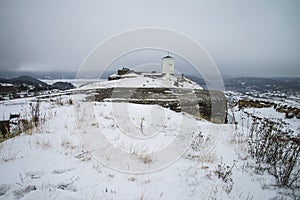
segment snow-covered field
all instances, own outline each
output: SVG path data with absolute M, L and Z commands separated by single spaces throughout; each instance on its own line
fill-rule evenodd
M 213 124 L 204 120 L 196 120 L 192 116 L 182 113 L 176 113 L 168 109 L 154 105 L 142 105 L 123 103 L 99 102 L 83 102 L 84 96 L 78 94 L 44 98 L 41 102 L 41 114 L 43 120 L 39 127 L 15 137 L 2 142 L 0 148 L 0 199 L 172 199 L 291 199 L 300 194 L 296 191 L 293 196 L 287 195 L 289 189 L 281 189 L 275 185 L 276 179 L 267 173 L 258 173 L 249 167 L 253 161 L 248 154 L 247 144 L 242 135 L 246 127 L 232 124 Z M 3 101 L 0 105 L 0 115 L 7 116 L 11 113 L 18 113 L 27 118 L 30 114 L 30 108 L 29 103 L 35 104 L 34 98 Z M 258 111 L 269 117 L 275 114 L 266 109 Z M 164 149 L 168 149 L 168 154 L 164 154 Z M 240 113 L 236 112 L 236 119 Z

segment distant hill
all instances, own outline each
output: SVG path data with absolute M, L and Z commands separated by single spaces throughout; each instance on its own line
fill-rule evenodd
M 16 87 L 37 87 L 41 89 L 47 90 L 48 89 L 59 89 L 61 90 L 72 89 L 76 87 L 72 84 L 67 82 L 57 82 L 51 85 L 48 84 L 38 79 L 28 76 L 21 76 L 16 78 L 6 79 L 0 78 L 0 83 L 10 84 Z
M 51 85 L 51 89 L 53 89 L 66 90 L 75 88 L 76 87 L 72 84 L 68 82 L 57 82 Z
M 29 76 L 21 76 L 19 77 L 10 79 L 10 83 L 16 86 L 23 85 L 29 85 L 37 87 L 41 87 L 46 89 L 49 88 L 49 85 L 46 83 L 35 78 L 33 78 Z
M 229 78 L 223 79 L 225 90 L 229 90 L 243 93 L 256 91 L 257 92 L 270 92 L 277 91 L 289 93 L 300 93 L 300 78 L 290 77 L 278 77 L 272 78 L 250 77 L 238 77 L 236 78 Z M 198 76 L 188 75 L 185 76 L 196 82 L 204 88 L 207 89 L 206 84 L 203 78 Z
M 48 84 L 42 81 L 32 77 L 28 76 L 18 76 L 20 77 L 8 79 L 0 78 L 0 100 L 7 99 L 12 99 L 22 97 L 39 95 L 54 89 L 62 90 L 66 90 L 75 88 L 75 86 L 70 83 L 66 82 L 57 82 L 51 85 Z
M 300 78 L 267 78 L 247 77 L 243 77 L 239 78 L 225 79 L 224 83 L 225 85 L 226 90 L 231 90 L 241 92 L 245 92 L 245 91 L 249 92 L 253 91 L 266 92 L 274 91 L 289 92 L 300 92 Z

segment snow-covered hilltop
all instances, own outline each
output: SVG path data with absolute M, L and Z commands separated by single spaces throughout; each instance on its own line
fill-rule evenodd
M 176 88 L 197 89 L 204 89 L 200 85 L 185 77 L 183 75 L 179 77 L 174 75 L 175 68 L 174 58 L 168 55 L 162 58 L 162 69 L 161 73 L 152 72 L 152 73 L 141 72 L 137 72 L 131 69 L 125 68 L 119 69 L 116 74 L 111 74 L 108 78 L 109 82 L 99 82 L 81 87 L 81 89 L 107 88 L 116 87 L 148 87 Z
M 226 98 L 222 91 L 211 91 L 205 90 L 198 84 L 183 76 L 178 77 L 170 74 L 136 73 L 132 71 L 127 71 L 129 72 L 122 75 L 119 74 L 118 78 L 114 80 L 110 77 L 110 81 L 101 81 L 88 84 L 73 90 L 74 93 L 89 93 L 89 99 L 101 102 L 118 102 L 159 105 L 177 112 L 184 112 L 192 115 L 198 118 L 203 118 L 213 122 L 220 123 L 226 122 Z M 215 107 L 214 112 L 213 113 L 211 107 Z
M 247 151 L 247 144 L 244 140 L 246 133 L 245 127 L 228 124 L 213 124 L 204 120 L 197 120 L 191 116 L 154 105 L 142 105 L 123 103 L 101 102 L 84 102 L 81 94 L 40 99 L 40 120 L 38 126 L 22 131 L 20 135 L 7 140 L 1 143 L 0 153 L 1 157 L 0 164 L 1 177 L 0 182 L 0 199 L 167 199 L 262 199 L 280 197 L 287 198 L 286 190 L 278 189 L 274 186 L 275 178 L 265 173 L 255 173 L 251 167 L 253 162 Z M 125 173 L 120 170 L 113 169 L 118 162 L 128 171 L 135 167 L 130 164 L 135 162 L 139 165 L 148 168 L 161 165 L 159 161 L 160 155 L 154 153 L 173 144 L 176 152 L 180 147 L 180 143 L 173 143 L 186 140 L 187 135 L 192 142 L 173 162 L 166 164 L 150 173 L 141 173 L 137 174 L 130 171 Z M 24 111 L 21 115 L 29 120 L 31 107 L 36 105 L 35 98 L 8 101 L 1 105 L 1 113 L 7 110 Z M 88 137 L 100 147 L 103 141 L 92 135 L 102 134 L 112 144 L 105 147 L 105 160 L 99 159 L 94 150 L 89 148 L 83 136 Z M 116 108 L 124 107 L 128 108 L 128 116 L 120 114 Z M 122 150 L 129 158 L 123 156 L 116 151 L 115 147 Z M 132 140 L 132 136 L 137 137 L 145 137 L 140 141 Z M 184 138 L 175 140 L 183 134 Z M 90 117 L 94 112 L 95 118 Z M 174 155 L 168 154 L 168 158 Z
M 141 73 L 129 72 L 131 73 L 129 73 L 125 75 L 120 75 L 119 74 L 118 79 L 112 79 L 109 81 L 101 82 L 97 82 L 85 85 L 79 88 L 77 88 L 81 90 L 86 89 L 109 88 L 116 87 L 143 87 L 147 88 L 152 87 L 175 88 L 198 89 L 203 89 L 200 85 L 185 77 L 180 77 L 172 75 L 161 75 Z M 113 77 L 116 75 L 113 75 L 109 77 Z
M 197 83 L 183 76 L 184 75 L 178 76 L 174 75 L 174 58 L 167 56 L 162 59 L 162 73 L 148 73 L 136 72 L 127 68 L 124 68 L 117 71 L 117 74 L 113 74 L 108 77 L 108 81 L 100 81 L 88 84 L 71 91 L 75 93 L 89 93 L 89 99 L 101 102 L 116 102 L 159 105 L 177 112 L 184 112 L 192 115 L 197 118 L 203 118 L 213 122 L 220 123 L 226 122 L 226 98 L 222 91 L 211 91 L 205 90 Z
M 109 81 L 96 82 L 63 92 L 34 97 L 0 101 L 0 114 L 9 119 L 1 121 L 8 125 L 0 136 L 0 199 L 129 199 L 196 199 L 299 199 L 300 175 L 300 142 L 298 108 L 274 106 L 278 104 L 264 102 L 252 99 L 248 100 L 236 93 L 227 92 L 228 108 L 223 92 L 205 90 L 196 83 L 182 76 L 174 76 L 172 68 L 172 59 L 167 58 L 162 74 L 148 73 L 137 73 L 129 70 L 111 76 Z M 293 118 L 282 113 L 278 115 L 276 109 L 293 113 Z
M 256 166 L 255 161 L 248 152 L 248 141 L 247 136 L 250 132 L 251 126 L 242 114 L 234 111 L 237 124 L 213 124 L 204 120 L 197 120 L 192 116 L 181 113 L 177 113 L 165 108 L 154 105 L 140 105 L 128 103 L 99 102 L 83 100 L 85 95 L 77 94 L 41 98 L 39 102 L 39 124 L 26 127 L 22 123 L 26 121 L 31 124 L 32 112 L 38 103 L 35 98 L 18 99 L 1 102 L 0 107 L 1 113 L 20 113 L 20 118 L 23 122 L 13 130 L 18 136 L 7 139 L 1 143 L 0 154 L 0 199 L 148 199 L 248 199 L 295 198 L 300 195 L 296 190 L 277 186 L 276 178 Z M 89 135 L 88 133 L 101 133 L 114 145 L 121 149 L 132 159 L 142 166 L 149 167 L 156 165 L 159 158 L 152 152 L 155 148 L 162 149 L 171 144 L 177 136 L 182 134 L 189 135 L 192 142 L 185 151 L 170 164 L 151 173 L 138 174 L 132 173 L 124 173 L 119 170 L 114 170 L 111 166 L 99 161 L 92 150 L 82 140 L 81 134 Z M 126 159 L 107 145 L 104 156 L 111 161 L 117 160 L 124 164 L 127 170 Z M 142 145 L 131 140 L 127 133 L 135 137 L 144 137 L 156 142 Z M 128 115 L 120 115 L 117 108 L 127 107 Z M 188 124 L 195 124 L 196 131 L 190 128 Z M 90 113 L 95 113 L 95 118 L 90 118 Z M 92 139 L 97 142 L 101 145 L 102 140 Z M 131 165 L 127 166 L 132 169 Z

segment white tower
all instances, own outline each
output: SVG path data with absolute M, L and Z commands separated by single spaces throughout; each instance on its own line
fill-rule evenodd
M 163 57 L 162 60 L 162 74 L 169 74 L 174 75 L 174 58 L 168 55 L 168 56 Z

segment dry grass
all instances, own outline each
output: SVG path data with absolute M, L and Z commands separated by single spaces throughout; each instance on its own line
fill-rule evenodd
M 99 127 L 98 123 L 96 122 L 95 122 L 90 125 L 93 126 Z
M 136 181 L 136 178 L 133 176 L 132 176 L 128 178 L 128 182 L 129 181 L 133 182 Z
M 144 163 L 145 164 L 153 162 L 152 158 L 148 155 L 142 155 L 139 157 Z
M 138 154 L 138 148 L 135 148 L 131 146 L 129 150 L 129 153 L 135 156 L 139 155 Z
M 114 176 L 114 174 L 110 172 L 109 172 L 108 176 L 111 178 L 115 177 Z
M 216 153 L 214 152 L 209 152 L 207 153 L 203 153 L 195 155 L 190 156 L 191 158 L 196 160 L 200 162 L 207 163 L 215 163 L 217 161 L 217 157 L 218 157 Z
M 52 147 L 52 144 L 48 141 L 42 140 L 38 140 L 38 138 L 35 142 L 36 145 L 39 146 L 44 149 L 48 149 Z
M 69 139 L 65 138 L 63 138 L 61 142 L 61 146 L 66 149 L 75 149 L 76 147 L 77 146 L 73 144 Z
M 93 169 L 95 169 L 97 173 L 102 173 L 103 167 L 103 166 L 98 163 L 97 163 L 93 165 Z
M 2 151 L 0 154 L 1 159 L 3 162 L 7 162 L 13 160 L 17 159 L 16 158 L 16 155 L 13 155 L 9 152 L 8 151 L 4 152 Z
M 89 152 L 84 150 L 81 150 L 81 152 L 74 156 L 75 158 L 80 160 L 84 162 L 89 161 L 91 160 L 91 156 Z
M 145 195 L 145 194 L 144 190 L 143 192 L 141 192 L 137 199 L 138 200 L 146 200 L 147 199 Z

